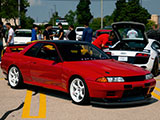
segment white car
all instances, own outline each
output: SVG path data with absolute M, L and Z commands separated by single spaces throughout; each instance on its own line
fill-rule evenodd
M 15 32 L 14 40 L 14 44 L 26 44 L 27 42 L 31 42 L 31 32 L 33 32 L 29 29 L 17 29 Z
M 103 50 L 106 54 L 110 55 L 113 59 L 115 59 L 119 61 L 130 63 L 143 68 L 150 71 L 156 76 L 158 75 L 159 69 L 159 59 L 160 47 L 160 43 L 157 41 L 152 39 L 148 39 L 145 33 L 145 27 L 144 25 L 140 23 L 130 22 L 120 22 L 112 24 L 113 29 L 115 33 L 116 38 L 119 40 L 117 43 L 109 48 Z M 131 30 L 135 30 L 138 34 L 137 36 L 133 37 L 128 36 L 128 32 Z
M 80 41 L 82 39 L 83 31 L 85 28 L 86 27 L 76 27 L 75 31 L 76 33 L 76 40 Z

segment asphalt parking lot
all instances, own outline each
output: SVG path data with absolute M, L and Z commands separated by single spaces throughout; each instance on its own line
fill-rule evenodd
M 155 97 L 153 97 L 153 101 L 149 104 L 145 104 L 126 106 L 112 106 L 98 105 L 94 104 L 83 106 L 76 105 L 72 103 L 68 95 L 64 93 L 52 90 L 31 86 L 28 85 L 21 89 L 15 90 L 17 89 L 11 89 L 8 85 L 6 79 L 5 81 L 1 72 L 0 73 L 0 120 L 65 120 L 63 119 L 72 120 L 158 120 L 160 117 L 160 106 L 159 102 L 160 98 L 160 76 L 159 76 L 155 78 L 157 81 L 157 85 L 155 91 L 151 94 Z

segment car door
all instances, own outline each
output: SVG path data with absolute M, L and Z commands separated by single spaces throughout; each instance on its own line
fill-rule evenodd
M 55 45 L 51 43 L 42 43 L 42 44 L 37 52 L 35 57 L 33 57 L 30 61 L 30 75 L 32 80 L 38 84 L 58 86 L 61 87 L 62 83 L 61 84 L 62 67 L 62 62 L 60 62 L 60 58 Z
M 46 44 L 46 43 L 42 45 L 37 54 L 36 58 L 32 59 L 30 73 L 33 80 L 38 83 L 42 83 L 48 85 L 53 85 L 61 87 L 62 83 L 61 84 L 62 66 L 62 62 L 60 62 L 60 58 L 56 48 L 54 44 L 49 44 L 51 43 Z

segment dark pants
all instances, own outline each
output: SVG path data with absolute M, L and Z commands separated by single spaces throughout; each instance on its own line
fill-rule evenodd
M 3 48 L 3 42 L 4 41 L 0 40 L 0 62 L 1 60 L 1 55 Z

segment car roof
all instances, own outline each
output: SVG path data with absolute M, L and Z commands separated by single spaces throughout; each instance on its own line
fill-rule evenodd
M 113 30 L 109 30 L 101 29 L 100 30 L 96 30 L 96 32 L 111 32 Z
M 64 44 L 62 43 L 66 44 L 64 43 L 68 44 L 66 43 L 72 44 L 76 44 L 77 43 L 82 44 L 86 43 L 85 44 L 89 43 L 88 44 L 90 43 L 82 41 L 70 40 L 51 40 L 53 41 L 49 40 L 42 40 L 40 41 L 36 41 L 39 42 L 48 42 L 58 44 L 62 44 L 60 43 Z
M 18 29 L 15 31 L 27 31 L 31 32 L 31 29 Z

